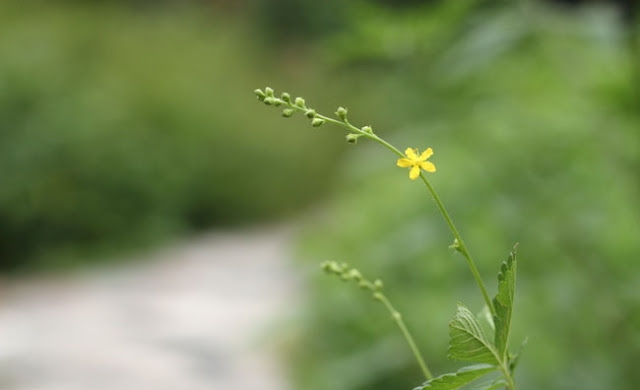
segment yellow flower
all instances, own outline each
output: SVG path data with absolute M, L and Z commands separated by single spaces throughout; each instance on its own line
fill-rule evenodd
M 423 169 L 428 172 L 435 172 L 436 168 L 434 164 L 430 162 L 426 161 L 433 153 L 432 148 L 427 148 L 423 153 L 418 156 L 418 150 L 416 149 L 408 148 L 404 151 L 407 158 L 400 158 L 397 162 L 397 166 L 405 168 L 411 167 L 410 174 L 410 179 L 415 180 L 420 174 L 420 169 Z

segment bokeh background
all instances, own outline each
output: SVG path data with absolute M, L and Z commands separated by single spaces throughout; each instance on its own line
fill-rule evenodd
M 159 261 L 154 250 L 213 231 L 233 231 L 232 240 L 242 247 L 244 234 L 285 229 L 288 270 L 297 281 L 294 294 L 278 295 L 277 323 L 264 331 L 286 379 L 280 386 L 309 390 L 411 389 L 422 381 L 418 367 L 386 312 L 363 293 L 322 275 L 316 266 L 324 259 L 347 261 L 372 278 L 382 277 L 389 295 L 404 316 L 435 373 L 461 366 L 446 359 L 447 325 L 458 300 L 479 311 L 483 304 L 462 258 L 449 251 L 450 233 L 423 189 L 395 166 L 394 156 L 367 141 L 348 146 L 339 128 L 312 129 L 301 116 L 287 119 L 256 101 L 252 89 L 267 86 L 302 97 L 320 112 L 332 113 L 339 104 L 349 108 L 351 123 L 368 125 L 400 148 L 432 146 L 438 172 L 430 177 L 461 231 L 493 293 L 498 266 L 516 241 L 521 244 L 513 343 L 530 338 L 517 374 L 520 389 L 636 389 L 640 379 L 640 166 L 640 21 L 635 1 L 345 1 L 335 0 L 155 1 L 4 1 L 0 2 L 0 264 L 4 296 L 13 296 L 24 285 L 46 286 L 54 280 L 117 272 L 120 277 L 148 262 Z M 216 252 L 209 264 L 223 259 L 243 266 L 227 278 L 236 289 L 252 288 L 244 273 L 262 272 L 261 250 L 240 261 L 229 251 Z M 0 369 L 0 384 L 8 389 L 27 388 L 13 377 L 13 368 Z M 5 301 L 2 318 L 17 318 L 24 308 Z M 228 308 L 213 299 L 208 305 L 220 316 L 206 317 L 215 324 Z M 165 254 L 173 273 L 191 264 Z M 201 371 L 219 371 L 224 362 L 212 359 Z M 17 330 L 0 335 L 10 345 Z M 5 367 L 17 357 L 4 353 Z M 29 377 L 46 377 L 46 371 L 35 371 Z M 146 292 L 162 302 L 161 291 Z M 43 304 L 55 311 L 58 301 Z M 252 388 L 274 390 L 259 383 Z

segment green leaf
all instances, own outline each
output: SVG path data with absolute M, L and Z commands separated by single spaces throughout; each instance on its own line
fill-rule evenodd
M 495 312 L 494 318 L 495 332 L 495 343 L 496 349 L 500 357 L 504 360 L 506 355 L 506 351 L 509 339 L 511 321 L 513 306 L 515 288 L 516 268 L 516 245 L 506 261 L 502 263 L 500 272 L 498 274 L 498 291 L 493 301 Z
M 492 364 L 496 365 L 500 364 L 500 360 L 493 347 L 487 338 L 483 330 L 475 316 L 462 304 L 458 302 L 457 311 L 449 326 L 450 345 L 448 351 L 448 357 L 456 360 Z
M 487 364 L 479 364 L 477 365 L 469 366 L 462 368 L 456 372 L 442 375 L 426 382 L 422 385 L 413 389 L 416 390 L 428 389 L 439 390 L 448 390 L 457 389 L 466 384 L 475 380 L 484 375 L 497 369 L 497 367 Z

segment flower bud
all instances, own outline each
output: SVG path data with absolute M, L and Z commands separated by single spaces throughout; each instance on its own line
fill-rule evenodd
M 307 107 L 305 105 L 305 100 L 303 98 L 299 97 L 298 96 L 295 100 L 295 105 L 298 107 L 303 108 Z
M 369 284 L 365 281 L 360 281 L 359 284 L 358 284 L 361 289 L 368 289 L 370 288 Z
M 355 144 L 357 143 L 358 138 L 359 138 L 363 135 L 359 134 L 350 133 L 346 135 L 345 138 L 348 143 Z
M 449 247 L 449 249 L 456 250 L 454 251 L 462 252 L 462 249 L 459 242 L 457 238 L 455 238 L 453 242 Z
M 320 118 L 314 118 L 312 121 L 312 126 L 314 127 L 318 127 L 325 123 L 325 120 L 324 120 Z
M 310 109 L 306 111 L 305 114 L 307 117 L 307 118 L 311 119 L 315 118 L 316 113 L 315 110 L 311 109 Z
M 282 116 L 287 118 L 292 116 L 295 112 L 295 110 L 293 109 L 287 108 L 289 109 L 284 109 L 282 113 Z
M 257 97 L 260 101 L 263 101 L 266 96 L 266 94 L 260 89 L 255 89 L 254 92 Z
M 272 88 L 268 87 L 267 88 L 266 86 L 265 91 L 266 96 L 270 97 L 274 97 L 274 90 Z
M 287 92 L 283 92 L 281 95 L 281 99 L 286 102 L 289 103 L 291 102 L 291 98 L 289 94 Z
M 383 287 L 384 286 L 382 281 L 379 279 L 378 279 L 374 281 L 374 288 L 377 290 L 381 290 Z
M 336 112 L 336 115 L 341 119 L 344 121 L 347 119 L 347 109 L 342 107 L 339 107 Z
M 362 280 L 362 276 L 358 269 L 352 269 L 349 271 L 349 275 L 350 279 L 352 279 L 358 282 L 359 282 Z
M 376 292 L 374 293 L 373 294 L 373 298 L 376 300 L 381 301 L 383 300 L 382 296 L 383 297 L 381 293 L 377 292 Z
M 371 126 L 365 126 L 361 128 L 362 131 L 369 134 L 373 134 L 373 132 Z
M 268 97 L 268 96 L 261 101 L 265 102 L 263 103 L 270 106 L 275 104 L 275 99 L 272 97 Z

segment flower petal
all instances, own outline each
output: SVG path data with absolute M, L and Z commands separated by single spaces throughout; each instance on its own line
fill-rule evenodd
M 406 158 L 399 158 L 397 162 L 397 166 L 405 168 L 414 165 L 414 163 L 413 161 Z
M 426 161 L 425 162 L 421 162 L 420 165 L 421 168 L 428 172 L 435 172 L 436 170 L 436 168 L 434 164 L 430 162 Z
M 418 165 L 414 165 L 410 171 L 410 179 L 413 180 L 417 179 L 420 174 L 420 166 Z
M 418 157 L 415 150 L 412 148 L 408 148 L 405 150 L 405 154 L 409 159 L 413 160 L 416 160 Z
M 433 151 L 431 148 L 427 148 L 420 156 L 418 159 L 419 162 L 425 161 L 430 157 L 433 155 Z

